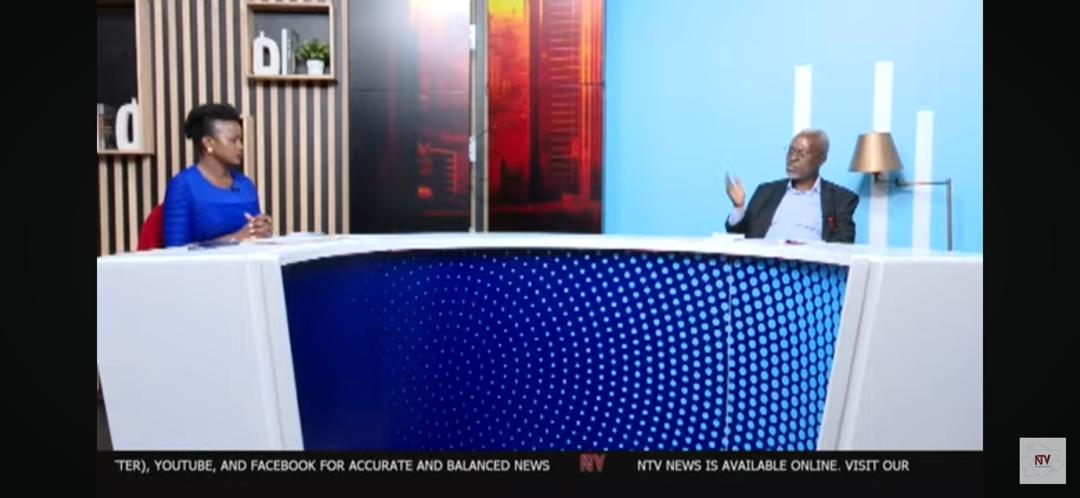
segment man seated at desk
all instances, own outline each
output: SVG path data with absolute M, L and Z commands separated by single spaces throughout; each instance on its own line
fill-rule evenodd
M 789 146 L 786 163 L 787 179 L 762 184 L 756 189 L 747 206 L 744 188 L 739 178 L 726 180 L 727 193 L 735 208 L 726 221 L 726 228 L 729 233 L 742 233 L 748 238 L 760 238 L 806 242 L 815 241 L 854 243 L 855 237 L 854 213 L 860 198 L 852 191 L 820 178 L 819 171 L 827 159 L 829 147 L 828 136 L 821 130 L 807 130 L 796 135 Z

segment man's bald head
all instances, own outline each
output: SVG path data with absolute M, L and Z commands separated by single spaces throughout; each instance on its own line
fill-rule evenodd
M 813 146 L 822 154 L 827 158 L 830 142 L 827 134 L 823 130 L 817 129 L 808 129 L 800 132 L 797 136 L 804 136 L 810 139 Z
M 787 174 L 790 179 L 796 181 L 804 181 L 817 180 L 820 168 L 827 159 L 829 148 L 829 140 L 827 135 L 823 130 L 811 129 L 799 132 L 793 139 L 789 147 L 787 157 Z

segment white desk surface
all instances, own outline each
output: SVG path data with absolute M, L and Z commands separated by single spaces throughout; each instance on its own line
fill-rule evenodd
M 720 234 L 710 237 L 669 237 L 539 233 L 439 233 L 371 235 L 343 235 L 297 234 L 241 243 L 236 245 L 194 250 L 181 247 L 99 257 L 99 264 L 111 264 L 198 258 L 247 259 L 251 257 L 276 259 L 283 265 L 339 255 L 388 251 L 447 249 L 619 249 L 700 253 L 766 257 L 849 265 L 853 258 L 884 259 L 961 259 L 981 263 L 983 255 L 979 254 L 892 248 L 876 248 L 864 245 L 813 243 L 799 245 Z

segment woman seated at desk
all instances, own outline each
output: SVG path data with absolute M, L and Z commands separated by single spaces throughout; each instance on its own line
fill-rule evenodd
M 273 230 L 271 217 L 261 214 L 257 192 L 253 182 L 238 169 L 243 161 L 243 137 L 240 114 L 228 104 L 205 104 L 197 107 L 189 113 L 184 127 L 185 135 L 193 141 L 197 163 L 178 173 L 168 184 L 164 204 L 164 240 L 167 247 L 180 246 L 192 243 L 232 243 L 255 237 L 271 237 Z

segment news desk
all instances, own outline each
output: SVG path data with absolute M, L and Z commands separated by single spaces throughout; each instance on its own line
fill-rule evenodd
M 371 236 L 296 236 L 205 250 L 174 249 L 101 257 L 97 264 L 97 360 L 115 450 L 686 450 L 980 450 L 982 446 L 982 256 L 826 244 L 797 246 L 734 238 L 645 238 L 602 235 L 508 234 L 419 234 Z

